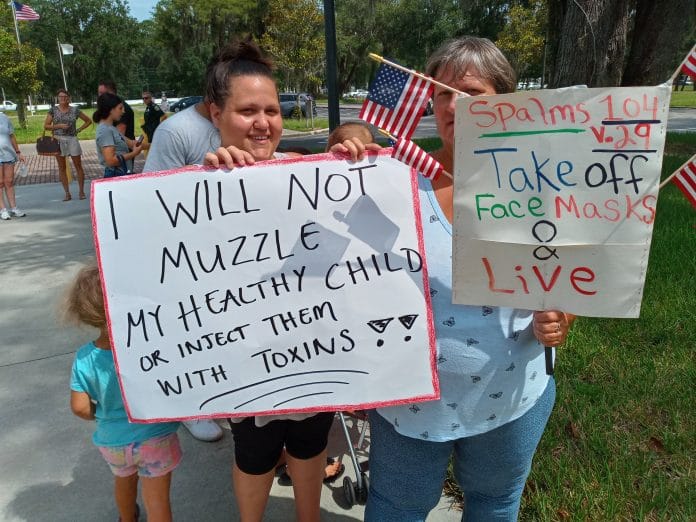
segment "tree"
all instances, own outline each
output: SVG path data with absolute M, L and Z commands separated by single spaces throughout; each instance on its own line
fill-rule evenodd
M 285 87 L 294 90 L 308 90 L 316 93 L 322 82 L 325 51 L 323 16 L 315 0 L 271 0 L 267 14 L 264 20 L 266 30 L 259 44 L 274 58 Z
M 693 42 L 696 17 L 696 0 L 558 0 L 549 3 L 549 24 L 550 40 L 553 44 L 550 63 L 552 71 L 550 83 L 552 87 L 580 84 L 591 86 L 641 85 L 660 83 L 667 80 L 687 51 L 689 42 Z
M 444 40 L 466 34 L 474 34 L 494 39 L 504 26 L 509 5 L 508 1 L 498 0 L 342 0 L 336 3 L 339 89 L 343 91 L 354 84 L 364 85 L 374 72 L 375 64 L 366 58 L 369 51 L 394 59 L 411 68 L 423 70 L 429 56 Z
M 74 54 L 63 57 L 68 85 L 74 99 L 90 100 L 95 96 L 98 82 L 102 79 L 113 79 L 119 85 L 119 94 L 127 96 L 141 87 L 132 85 L 133 69 L 141 50 L 139 25 L 137 21 L 129 16 L 125 0 L 62 0 L 58 2 L 51 0 L 32 0 L 32 7 L 41 15 L 41 19 L 24 28 L 22 41 L 30 42 L 41 50 L 46 58 L 43 74 L 45 87 L 44 97 L 50 99 L 58 88 L 63 86 L 57 42 L 73 44 Z
M 622 85 L 656 85 L 667 80 L 693 44 L 696 37 L 696 22 L 695 15 L 696 3 L 692 0 L 638 0 L 636 4 L 635 19 L 632 31 L 631 46 L 622 80 Z
M 38 69 L 43 59 L 41 51 L 30 45 L 26 44 L 18 45 L 15 34 L 0 28 L 0 83 L 8 94 L 16 98 L 19 124 L 23 129 L 27 127 L 24 101 L 29 93 L 37 92 L 41 88 L 41 83 L 38 78 Z
M 499 35 L 496 45 L 501 49 L 516 71 L 518 78 L 533 78 L 541 76 L 543 65 L 543 57 L 544 53 L 546 20 L 547 16 L 545 0 L 532 0 L 528 6 L 518 4 L 511 6 L 508 17 L 508 22 Z
M 459 3 L 451 0 L 396 0 L 378 4 L 377 18 L 378 37 L 381 41 L 384 54 L 402 61 L 411 68 L 423 70 L 428 57 L 443 41 L 464 32 L 467 18 L 461 16 Z
M 202 92 L 206 65 L 219 50 L 232 39 L 236 37 L 241 38 L 250 35 L 258 38 L 263 30 L 262 20 L 267 5 L 266 1 L 257 2 L 250 0 L 200 0 L 193 2 L 186 0 L 160 0 L 156 6 L 153 19 L 153 38 L 150 52 L 160 57 L 157 69 L 161 81 L 166 84 L 168 90 L 174 90 L 179 94 L 190 94 Z
M 341 93 L 345 93 L 352 85 L 367 86 L 371 73 L 371 61 L 366 58 L 369 52 L 381 52 L 381 48 L 376 45 L 376 33 L 375 6 L 378 0 L 341 0 L 335 4 L 337 61 L 337 90 Z M 360 17 L 356 15 L 359 11 Z
M 590 87 L 620 85 L 626 48 L 631 0 L 558 0 L 549 4 L 549 19 L 550 41 L 555 43 L 554 51 L 551 56 L 552 72 L 549 83 L 551 87 L 584 84 Z

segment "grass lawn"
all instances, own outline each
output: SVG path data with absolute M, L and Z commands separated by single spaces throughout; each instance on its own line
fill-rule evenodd
M 670 105 L 672 107 L 685 107 L 696 108 L 696 92 L 690 87 L 692 86 L 687 86 L 684 91 L 674 91 L 673 89 Z
M 696 521 L 696 467 L 694 463 L 694 445 L 696 430 L 696 411 L 694 407 L 696 375 L 695 353 L 696 341 L 696 213 L 682 193 L 671 183 L 660 192 L 640 319 L 614 319 L 580 318 L 574 326 L 568 341 L 558 354 L 556 373 L 558 391 L 556 406 L 540 444 L 523 499 L 520 521 Z M 664 180 L 696 151 L 696 134 L 668 133 L 662 176 Z M 423 148 L 431 150 L 439 145 L 439 140 L 418 140 Z M 449 482 L 448 489 L 455 496 L 458 490 Z

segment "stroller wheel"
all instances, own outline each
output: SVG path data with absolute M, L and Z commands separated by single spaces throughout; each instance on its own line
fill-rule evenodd
M 364 472 L 360 474 L 362 486 L 358 492 L 357 496 L 360 503 L 364 505 L 367 501 L 368 494 L 369 488 L 369 480 L 366 474 Z
M 344 477 L 343 484 L 343 490 L 345 499 L 349 507 L 353 507 L 356 503 L 356 491 L 355 486 L 350 477 Z

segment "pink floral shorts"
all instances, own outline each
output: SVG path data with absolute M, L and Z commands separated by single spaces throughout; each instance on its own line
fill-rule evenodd
M 168 435 L 130 444 L 125 446 L 111 447 L 98 446 L 99 450 L 111 469 L 114 475 L 121 477 L 131 476 L 136 473 L 142 477 L 157 477 L 166 475 L 175 469 L 181 460 L 182 452 L 176 432 Z

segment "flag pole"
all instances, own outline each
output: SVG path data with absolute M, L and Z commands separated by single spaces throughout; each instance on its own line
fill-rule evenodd
M 687 54 L 686 56 L 679 65 L 673 74 L 670 79 L 670 83 L 674 83 L 675 80 L 680 73 L 682 68 L 689 58 L 696 50 L 696 43 Z
M 64 70 L 64 65 L 62 57 L 62 48 L 60 43 L 58 39 L 57 40 L 57 41 L 59 56 L 61 68 L 62 75 L 64 83 L 64 87 L 66 91 L 68 90 L 65 73 Z
M 696 160 L 696 154 L 693 156 L 683 164 L 677 169 L 667 178 L 661 183 L 660 184 L 658 190 L 663 188 L 666 185 L 685 167 L 691 162 L 695 160 Z
M 395 142 L 398 138 L 392 135 L 388 132 L 382 129 L 378 128 L 377 127 L 378 132 L 389 139 Z M 453 179 L 453 178 L 452 174 L 443 169 L 442 173 L 451 179 Z
M 381 56 L 374 53 L 369 53 L 370 58 L 376 61 L 381 62 L 420 78 L 432 83 L 457 94 L 468 96 L 468 94 L 438 81 L 432 78 L 417 72 L 385 59 Z
M 18 46 L 18 50 L 20 58 L 22 60 L 21 44 L 17 21 L 15 5 L 12 0 L 10 3 L 12 10 L 13 18 Z M 31 95 L 28 93 L 27 98 L 28 96 L 29 108 L 33 116 L 34 113 L 32 105 Z

